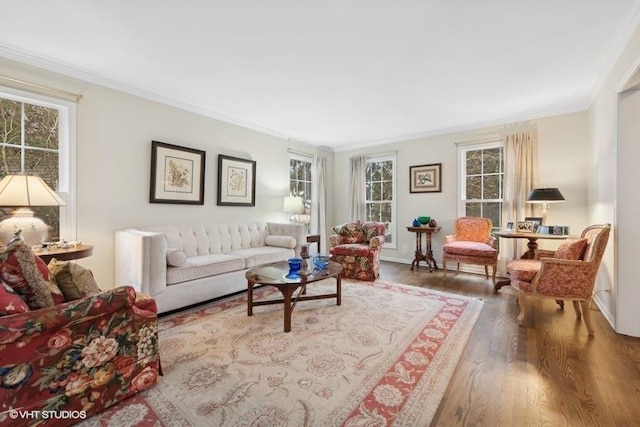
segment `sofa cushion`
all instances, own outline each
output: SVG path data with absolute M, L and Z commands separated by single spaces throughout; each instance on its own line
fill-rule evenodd
M 182 250 L 170 248 L 171 249 L 167 249 L 167 255 L 166 253 L 167 263 L 170 266 L 179 267 L 185 264 L 187 258 L 185 253 Z
M 244 258 L 245 264 L 245 268 L 251 268 L 255 266 L 284 260 L 295 255 L 295 253 L 292 249 L 267 246 L 250 248 L 233 251 L 231 254 Z
M 586 238 L 580 239 L 567 241 L 561 244 L 556 250 L 553 257 L 559 259 L 573 260 L 577 260 L 581 259 L 586 249 L 588 242 Z
M 59 289 L 60 289 L 66 301 L 72 301 L 83 297 L 100 293 L 101 291 L 91 271 L 79 264 L 66 261 L 59 261 L 54 258 L 49 263 L 48 268 Z
M 245 267 L 245 261 L 242 257 L 232 254 L 214 254 L 210 255 L 205 255 L 189 257 L 183 265 L 179 267 L 167 267 L 167 285 L 175 284 L 229 272 L 244 269 Z
M 25 301 L 9 286 L 5 282 L 0 282 L 0 316 L 11 315 L 11 314 L 27 312 L 29 311 L 29 308 Z
M 16 241 L 6 246 L 0 255 L 0 277 L 19 295 L 20 295 L 31 309 L 35 309 L 54 306 L 57 303 L 64 303 L 64 298 L 61 292 L 55 289 L 49 281 L 49 271 L 47 265 L 31 251 L 28 245 L 22 241 Z M 55 300 L 52 294 L 52 290 L 54 290 Z
M 297 243 L 295 238 L 288 236 L 270 235 L 265 237 L 265 243 L 267 246 L 271 246 L 287 248 L 291 249 L 295 248 Z
M 482 257 L 493 258 L 497 256 L 497 250 L 489 245 L 485 243 L 466 241 L 454 241 L 443 245 L 443 251 L 448 254 L 457 255 L 477 257 Z
M 330 253 L 333 255 L 356 256 L 368 256 L 372 252 L 370 246 L 363 244 L 342 244 L 337 246 L 330 248 Z
M 362 223 L 359 221 L 355 221 L 353 222 L 349 222 L 339 225 L 333 227 L 333 229 L 342 239 L 342 243 L 365 243 L 365 235 L 362 229 Z

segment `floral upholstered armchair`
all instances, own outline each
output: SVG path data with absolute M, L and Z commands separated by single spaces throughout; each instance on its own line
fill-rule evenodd
M 495 286 L 495 281 L 498 253 L 495 247 L 495 238 L 491 236 L 492 226 L 492 222 L 490 219 L 478 217 L 458 217 L 454 223 L 454 234 L 445 236 L 445 243 L 442 249 L 442 259 L 445 280 L 447 276 L 447 270 L 446 266 L 447 262 L 453 262 L 457 263 L 457 272 L 459 269 L 460 263 L 482 265 L 484 266 L 486 279 L 489 277 L 488 266 L 493 267 L 492 280 Z
M 590 311 L 589 306 L 591 302 L 597 274 L 607 243 L 611 228 L 610 224 L 589 226 L 583 231 L 580 239 L 570 240 L 564 243 L 552 254 L 546 251 L 541 251 L 536 255 L 537 259 L 519 259 L 510 262 L 507 267 L 512 286 L 518 291 L 518 300 L 520 311 L 517 319 L 520 324 L 524 323 L 526 299 L 531 296 L 556 300 L 563 308 L 562 300 L 572 300 L 577 319 L 583 317 L 589 335 L 593 335 L 594 331 L 590 319 Z
M 363 222 L 357 220 L 333 227 L 335 234 L 328 237 L 331 245 L 330 252 L 331 260 L 342 264 L 343 268 L 342 277 L 372 281 L 379 277 L 379 258 L 385 239 L 386 224 L 379 222 Z
M 0 255 L 0 425 L 67 425 L 81 421 L 124 399 L 156 384 L 160 370 L 157 335 L 157 310 L 154 299 L 136 293 L 133 287 L 125 286 L 107 291 L 92 292 L 68 301 L 56 285 L 47 265 L 32 253 L 24 243 L 8 246 Z M 47 411 L 70 414 L 77 418 L 51 416 L 43 417 Z M 27 418 L 21 419 L 18 414 L 28 414 Z

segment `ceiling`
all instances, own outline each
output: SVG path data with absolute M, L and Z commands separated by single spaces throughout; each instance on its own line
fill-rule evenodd
M 41 2 L 0 0 L 3 18 L 0 27 L 0 57 L 20 61 L 169 104 L 288 139 L 341 150 L 586 109 L 638 23 L 640 0 L 476 0 L 234 0 L 112 0 L 108 1 L 56 0 Z

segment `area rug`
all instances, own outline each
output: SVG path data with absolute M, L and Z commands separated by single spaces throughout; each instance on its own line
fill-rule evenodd
M 373 283 L 343 280 L 342 306 L 337 306 L 335 299 L 304 301 L 297 304 L 293 313 L 291 333 L 283 333 L 283 310 L 280 304 L 255 307 L 251 317 L 247 316 L 246 293 L 159 319 L 159 345 L 164 375 L 157 386 L 123 402 L 84 422 L 88 426 L 427 426 L 436 411 L 482 307 L 482 301 L 417 287 L 377 281 Z M 329 279 L 308 286 L 307 294 L 335 292 L 335 280 Z M 279 292 L 270 286 L 255 290 L 256 299 L 280 298 Z

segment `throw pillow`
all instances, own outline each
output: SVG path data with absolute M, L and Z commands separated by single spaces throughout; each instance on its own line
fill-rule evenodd
M 362 225 L 360 221 L 356 220 L 357 221 L 345 223 L 332 228 L 337 234 L 341 236 L 343 243 L 365 243 L 365 236 L 362 230 Z
M 66 301 L 75 300 L 90 295 L 101 294 L 101 290 L 97 284 L 92 272 L 88 269 L 79 264 L 73 263 L 66 261 L 59 261 L 54 258 L 50 262 L 48 267 L 63 295 Z
M 2 282 L 0 288 L 0 316 L 8 315 L 25 312 L 29 312 L 29 307 L 21 297 L 9 286 L 6 283 Z
M 373 222 L 366 222 L 362 224 L 362 229 L 365 236 L 366 241 L 368 242 L 375 237 L 385 234 L 386 227 L 383 223 Z
M 46 264 L 32 252 L 29 246 L 23 240 L 18 240 L 7 245 L 0 254 L 0 278 L 6 283 L 19 295 L 24 299 L 30 309 L 36 309 L 53 306 L 56 304 L 51 291 L 52 286 L 49 282 L 49 271 Z M 59 302 L 65 302 L 60 300 L 61 295 L 55 295 Z
M 265 243 L 267 246 L 271 246 L 287 248 L 293 249 L 296 245 L 296 241 L 295 237 L 274 235 L 270 235 L 265 237 Z
M 167 249 L 166 257 L 167 259 L 167 264 L 170 266 L 179 267 L 183 265 L 186 261 L 186 254 L 182 250 L 169 248 L 171 249 Z
M 586 238 L 582 238 L 582 239 L 566 241 L 558 247 L 554 254 L 554 258 L 560 259 L 573 260 L 577 260 L 581 259 L 583 255 L 588 243 Z

